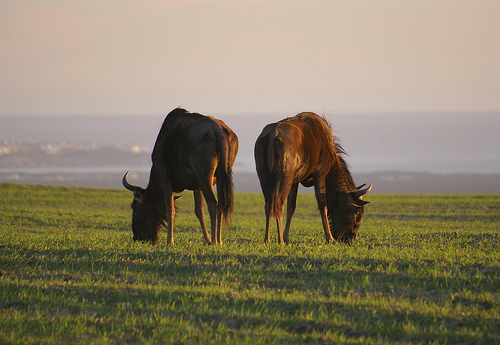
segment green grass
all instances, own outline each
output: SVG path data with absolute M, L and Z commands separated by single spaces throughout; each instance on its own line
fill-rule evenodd
M 499 253 L 500 195 L 419 196 L 415 195 L 370 195 L 359 238 L 354 245 L 324 245 L 321 223 L 313 195 L 299 195 L 297 211 L 292 224 L 291 246 L 275 245 L 276 229 L 272 233 L 273 244 L 264 245 L 263 197 L 258 194 L 237 194 L 232 226 L 223 233 L 224 246 L 214 247 L 205 245 L 193 210 L 191 192 L 179 201 L 174 246 L 167 249 L 164 233 L 157 246 L 131 241 L 131 194 L 127 191 L 0 184 L 0 344 L 123 344 L 127 343 L 166 344 L 288 344 L 429 343 L 492 344 L 500 342 L 500 257 Z

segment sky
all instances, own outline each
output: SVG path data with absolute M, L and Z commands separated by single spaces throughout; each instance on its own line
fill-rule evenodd
M 285 117 L 306 110 L 321 113 L 493 112 L 500 111 L 500 0 L 316 0 L 306 1 L 284 0 L 201 0 L 143 1 L 117 0 L 95 1 L 57 0 L 0 0 L 0 115 L 33 114 L 79 115 L 136 114 L 165 114 L 179 105 L 193 111 L 215 115 L 283 113 Z

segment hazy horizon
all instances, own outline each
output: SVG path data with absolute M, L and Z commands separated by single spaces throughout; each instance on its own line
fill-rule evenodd
M 348 154 L 347 160 L 354 172 L 361 173 L 381 171 L 400 171 L 446 173 L 500 173 L 500 157 L 498 153 L 500 138 L 497 134 L 500 123 L 500 111 L 499 113 L 415 114 L 397 117 L 381 114 L 324 114 L 331 124 L 335 134 L 339 137 Z M 0 117 L 0 141 L 6 140 L 36 143 L 56 143 L 66 141 L 77 143 L 95 143 L 101 145 L 121 145 L 125 147 L 135 145 L 151 150 L 165 116 L 134 116 L 130 115 L 118 116 L 22 116 Z M 280 114 L 263 116 L 219 116 L 238 134 L 240 145 L 237 161 L 238 170 L 254 171 L 253 148 L 255 140 L 265 125 L 283 118 Z

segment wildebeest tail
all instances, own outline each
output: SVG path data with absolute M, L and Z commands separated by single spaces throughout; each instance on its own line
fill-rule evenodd
M 267 168 L 265 180 L 266 187 L 264 193 L 268 205 L 270 216 L 275 218 L 281 216 L 283 209 L 282 190 L 286 178 L 284 175 L 283 158 L 284 160 L 283 145 L 281 139 L 272 136 L 268 142 L 266 157 L 265 156 Z
M 219 208 L 223 214 L 224 223 L 229 223 L 231 219 L 234 207 L 234 198 L 232 174 L 231 153 L 231 148 L 228 136 L 224 135 L 222 128 L 218 136 L 217 134 L 218 145 L 220 152 L 219 162 L 216 173 L 217 177 L 216 183 L 217 185 L 217 196 Z

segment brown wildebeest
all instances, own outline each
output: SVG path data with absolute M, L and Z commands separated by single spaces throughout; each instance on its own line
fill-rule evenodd
M 221 233 L 222 221 L 228 223 L 232 215 L 234 204 L 232 177 L 232 169 L 238 150 L 238 139 L 234 132 L 221 120 L 177 108 L 170 112 L 165 119 L 157 138 L 152 154 L 152 165 L 149 182 L 146 189 L 131 185 L 127 181 L 128 171 L 122 181 L 125 188 L 134 192 L 132 227 L 134 240 L 149 240 L 156 244 L 161 225 L 167 225 L 167 245 L 173 244 L 173 232 L 175 212 L 173 193 L 186 190 L 193 190 L 195 203 L 195 213 L 200 223 L 206 243 L 221 244 Z M 206 200 L 211 222 L 211 239 L 209 238 L 204 219 L 203 196 Z M 217 184 L 217 201 L 213 191 L 213 184 Z
M 371 184 L 368 188 L 361 190 L 356 188 L 342 155 L 344 152 L 334 138 L 331 129 L 326 120 L 313 113 L 305 112 L 266 126 L 256 141 L 254 150 L 257 172 L 265 200 L 266 225 L 265 242 L 269 242 L 270 217 L 275 217 L 278 231 L 278 243 L 289 242 L 289 235 L 291 220 L 295 211 L 298 186 L 299 182 L 307 187 L 314 186 L 315 193 L 327 244 L 336 240 L 349 242 L 356 237 L 363 211 L 363 206 L 368 203 L 361 198 L 371 190 Z M 284 237 L 282 231 L 282 218 L 285 199 L 287 199 L 287 216 Z M 332 237 L 331 226 L 335 232 Z

